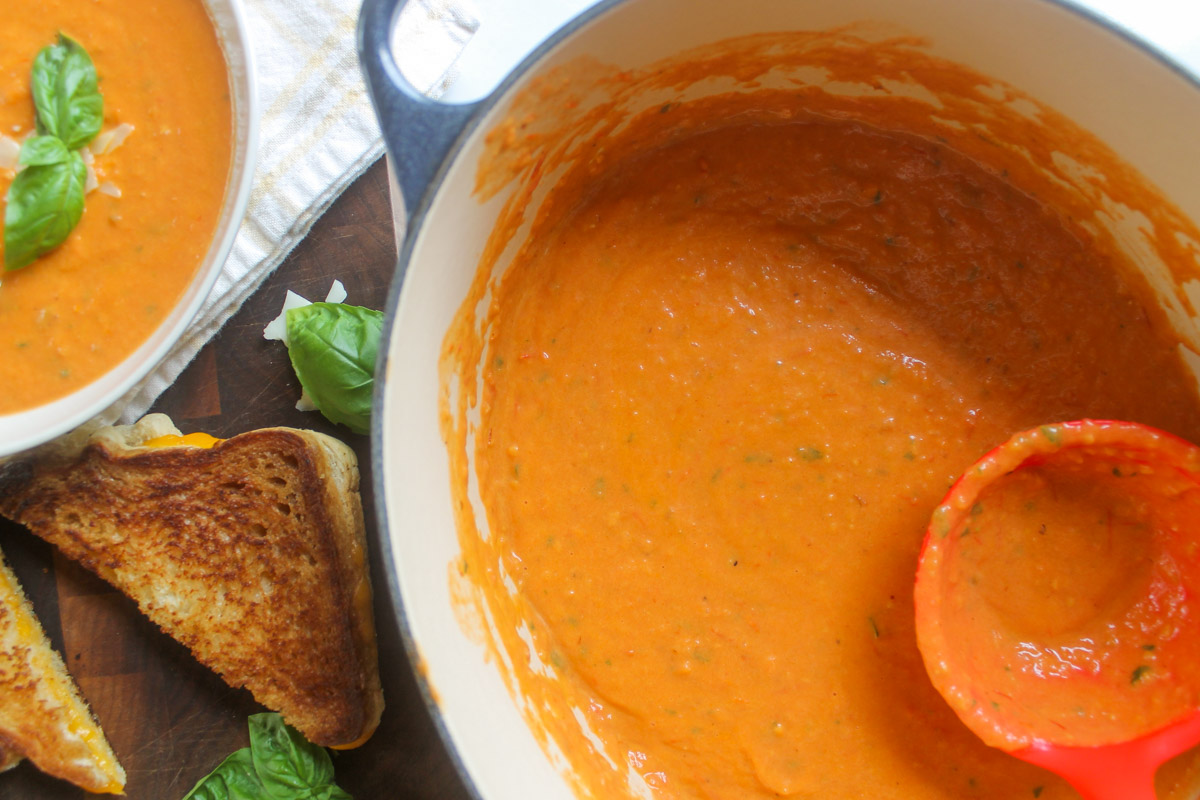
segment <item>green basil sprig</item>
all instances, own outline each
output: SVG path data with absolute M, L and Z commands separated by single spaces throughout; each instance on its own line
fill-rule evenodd
M 22 147 L 18 160 L 27 166 L 16 175 L 8 191 L 4 235 L 6 268 L 12 270 L 25 266 L 56 247 L 65 240 L 82 215 L 87 174 L 86 166 L 79 152 L 67 150 L 61 141 L 51 135 L 30 138 Z M 57 143 L 29 148 L 30 143 Z
M 287 311 L 286 322 L 289 358 L 304 391 L 325 417 L 336 423 L 344 424 L 357 434 L 369 433 L 374 371 L 383 322 L 383 313 L 374 310 L 339 303 L 317 302 Z
M 91 58 L 79 43 L 60 33 L 57 43 L 43 49 L 34 60 L 32 72 L 32 91 L 36 112 L 36 134 L 22 144 L 18 160 L 24 167 L 16 176 L 7 193 L 4 220 L 5 268 L 12 271 L 25 266 L 62 244 L 78 222 L 83 212 L 87 169 L 79 151 L 99 133 L 103 117 L 103 101 L 98 89 L 98 78 Z
M 57 137 L 73 150 L 81 148 L 90 142 L 100 131 L 103 118 L 103 101 L 98 89 L 98 77 L 90 56 L 78 42 L 60 33 L 56 44 L 46 47 L 36 56 L 32 71 L 32 93 L 36 111 L 37 132 Z
M 31 166 L 44 166 L 60 164 L 68 161 L 71 154 L 70 150 L 64 142 L 56 136 L 50 135 L 38 135 L 29 137 L 22 145 L 18 157 L 19 163 Z
M 293 728 L 285 724 L 279 714 L 264 713 L 249 716 L 250 746 L 234 752 L 189 792 L 182 800 L 353 800 L 349 794 L 334 784 L 334 772 L 331 758 L 326 750 L 309 742 Z

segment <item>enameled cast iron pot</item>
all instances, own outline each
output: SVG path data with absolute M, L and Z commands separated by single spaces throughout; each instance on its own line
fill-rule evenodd
M 865 20 L 880 20 L 929 40 L 930 52 L 1017 87 L 1092 132 L 1147 178 L 1192 221 L 1200 220 L 1200 87 L 1195 78 L 1131 38 L 1080 9 L 1055 0 L 745 0 L 604 0 L 541 45 L 486 98 L 470 105 L 440 105 L 422 97 L 401 77 L 388 42 L 401 0 L 365 0 L 359 31 L 360 55 L 408 212 L 408 228 L 390 294 L 375 399 L 373 456 L 380 529 L 393 604 L 435 720 L 469 787 L 486 800 L 572 798 L 569 785 L 551 764 L 524 723 L 495 668 L 461 630 L 452 608 L 448 570 L 459 551 L 452 512 L 448 460 L 438 425 L 438 357 L 443 338 L 467 291 L 505 194 L 483 203 L 472 194 L 485 134 L 503 119 L 514 95 L 545 70 L 583 55 L 631 69 L 706 43 L 757 32 L 828 29 Z M 1200 299 L 1195 281 L 1180 292 Z
M 31 448 L 68 433 L 93 419 L 110 424 L 121 414 L 121 398 L 164 359 L 198 313 L 221 272 L 246 211 L 257 152 L 259 108 L 253 61 L 253 50 L 242 0 L 204 0 L 225 56 L 232 101 L 232 160 L 219 221 L 207 252 L 190 284 L 162 323 L 141 346 L 97 380 L 58 400 L 19 413 L 0 415 L 0 465 Z

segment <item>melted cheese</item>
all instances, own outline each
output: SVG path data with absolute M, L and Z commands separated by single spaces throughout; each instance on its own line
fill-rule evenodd
M 206 449 L 210 449 L 223 440 L 202 432 L 197 432 L 184 435 L 169 434 L 153 438 L 143 442 L 141 446 L 151 448 L 159 448 L 183 446 L 196 447 Z
M 337 750 L 347 750 L 359 747 L 365 743 L 374 734 L 374 728 L 372 728 L 357 739 L 351 742 L 344 744 L 330 745 L 330 749 Z

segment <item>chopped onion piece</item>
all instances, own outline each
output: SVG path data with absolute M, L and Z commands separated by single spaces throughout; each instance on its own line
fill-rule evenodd
M 100 193 L 116 198 L 120 198 L 122 194 L 121 190 L 112 181 L 103 181 L 96 188 Z
M 342 283 L 338 280 L 334 280 L 324 302 L 331 303 L 343 303 L 347 297 L 347 293 Z
M 264 330 L 264 339 L 283 342 L 285 346 L 289 344 L 287 336 L 286 321 L 286 315 L 289 310 L 312 304 L 306 299 L 288 289 L 280 314 L 269 323 Z
M 85 194 L 89 193 L 98 188 L 99 183 L 92 165 L 85 159 L 86 171 Z
M 286 315 L 289 310 L 311 304 L 309 300 L 288 289 L 280 314 L 269 323 L 264 329 L 264 338 L 273 341 L 281 341 L 288 346 L 286 328 Z M 346 299 L 347 294 L 343 284 L 338 280 L 334 280 L 324 302 L 335 303 L 341 303 Z
M 14 139 L 4 135 L 0 135 L 0 169 L 6 169 L 15 170 L 18 165 L 18 158 L 20 150 L 20 144 Z
M 97 154 L 105 154 L 110 152 L 123 144 L 127 137 L 135 128 L 128 123 L 121 123 L 115 127 L 99 134 L 91 144 L 90 149 Z

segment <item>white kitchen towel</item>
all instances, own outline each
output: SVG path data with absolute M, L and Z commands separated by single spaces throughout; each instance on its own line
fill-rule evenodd
M 138 419 L 301 240 L 338 195 L 383 154 L 383 143 L 357 59 L 356 32 L 360 0 L 244 0 L 254 52 L 261 109 L 259 149 L 247 214 L 223 270 L 197 318 L 161 364 L 109 411 L 126 423 Z M 467 0 L 413 0 L 403 11 L 393 41 L 404 73 L 418 89 L 431 96 L 439 96 L 453 76 L 452 63 L 479 24 Z

